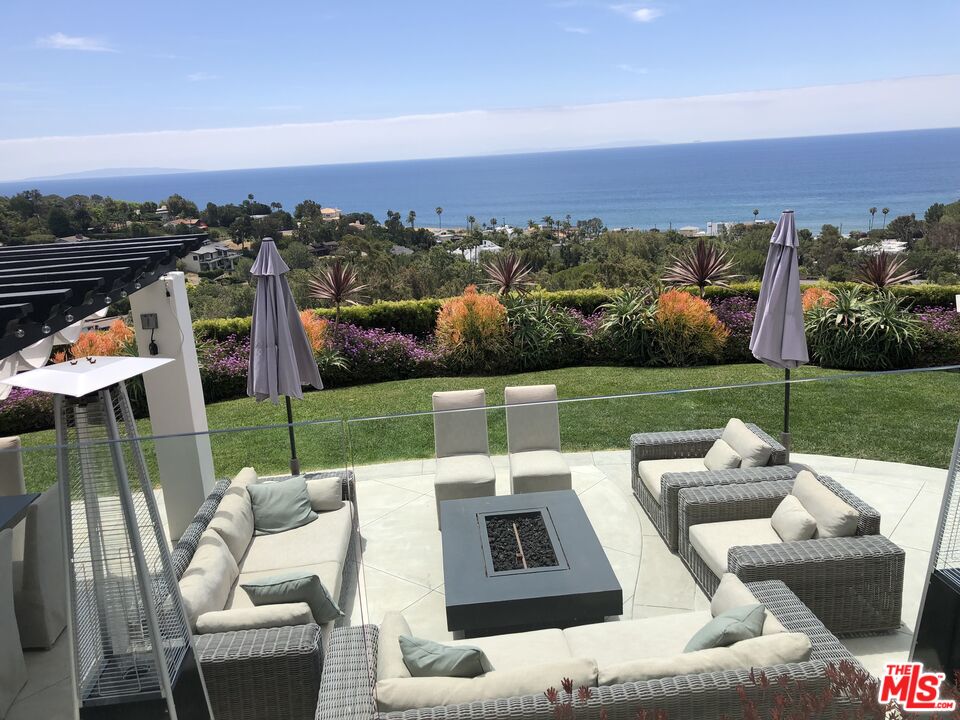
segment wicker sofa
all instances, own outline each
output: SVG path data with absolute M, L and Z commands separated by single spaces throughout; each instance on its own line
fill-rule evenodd
M 767 523 L 739 526 L 740 535 L 757 544 L 730 546 L 726 554 L 726 568 L 711 568 L 719 559 L 701 557 L 691 540 L 691 529 L 705 524 L 768 519 L 793 488 L 794 479 L 728 485 L 685 488 L 679 492 L 679 554 L 702 590 L 710 596 L 719 584 L 719 570 L 734 573 L 745 582 L 778 579 L 783 581 L 812 612 L 834 633 L 839 635 L 884 632 L 899 629 L 901 616 L 905 554 L 902 549 L 880 534 L 880 514 L 829 477 L 816 475 L 816 479 L 836 496 L 859 513 L 855 534 L 849 537 L 826 537 L 782 543 Z M 714 542 L 708 553 L 714 556 L 722 543 Z
M 766 467 L 737 468 L 722 470 L 707 470 L 702 460 L 716 441 L 721 438 L 725 428 L 698 430 L 637 433 L 630 436 L 632 489 L 642 507 L 671 551 L 678 550 L 678 495 L 681 488 L 740 483 L 768 480 L 789 479 L 797 473 L 786 465 L 788 452 L 782 445 L 754 424 L 746 423 L 746 427 L 756 435 L 771 451 Z
M 366 625 L 335 629 L 327 650 L 315 720 L 438 720 L 442 718 L 466 718 L 538 720 L 557 717 L 543 692 L 459 704 L 391 712 L 379 712 L 376 692 L 380 631 L 377 625 Z M 602 706 L 610 720 L 636 718 L 638 709 L 665 710 L 671 718 L 699 718 L 740 717 L 741 703 L 738 688 L 745 688 L 748 696 L 757 697 L 756 690 L 750 683 L 751 669 L 745 668 L 596 686 L 592 690 L 592 697 L 583 707 L 585 717 L 595 717 Z M 784 584 L 777 580 L 746 584 L 752 594 L 788 632 L 805 634 L 809 641 L 809 658 L 803 661 L 762 668 L 771 677 L 787 676 L 803 682 L 809 691 L 823 690 L 827 684 L 825 668 L 828 663 L 836 664 L 846 661 L 859 668 L 852 656 Z M 626 631 L 626 637 L 637 637 L 638 630 L 668 624 L 663 617 L 572 628 L 563 633 L 578 632 L 582 638 L 597 628 L 601 634 L 593 643 L 596 648 L 612 632 Z M 703 613 L 687 613 L 684 621 L 679 615 L 668 618 L 693 625 L 703 621 Z M 561 676 L 549 683 L 559 687 Z M 498 638 L 472 640 L 477 643 Z
M 332 624 L 322 627 L 310 621 L 294 625 L 194 634 L 194 641 L 214 714 L 221 720 L 266 720 L 270 718 L 311 719 L 315 712 L 323 659 L 323 638 L 332 632 Z M 236 478 L 219 481 L 171 552 L 176 578 L 180 581 L 189 568 L 204 534 L 208 529 L 230 487 L 245 475 L 248 482 L 252 469 L 247 468 Z M 336 562 L 340 568 L 336 579 L 322 578 L 335 598 L 346 587 L 353 564 L 349 559 L 354 521 L 348 521 L 350 538 L 346 546 L 339 547 L 343 555 Z M 339 477 L 347 518 L 356 518 L 354 476 L 350 470 L 308 474 L 307 478 Z M 277 559 L 281 566 L 286 559 L 280 554 Z M 312 525 L 326 521 L 322 515 Z M 235 586 L 230 594 L 242 593 Z

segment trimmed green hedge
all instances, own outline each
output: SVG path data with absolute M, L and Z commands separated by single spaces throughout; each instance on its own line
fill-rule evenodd
M 437 315 L 442 304 L 443 299 L 429 298 L 420 300 L 384 301 L 368 305 L 346 306 L 341 309 L 342 320 L 364 328 L 383 328 L 423 338 L 433 334 Z M 609 289 L 598 288 L 563 291 L 538 291 L 532 294 L 566 308 L 576 309 L 585 315 L 591 315 L 604 303 L 608 302 L 618 291 Z M 955 308 L 955 295 L 960 294 L 960 285 L 934 285 L 922 284 L 893 286 L 891 290 L 895 295 L 913 303 L 916 307 L 931 307 Z M 195 321 L 193 326 L 197 339 L 223 339 L 233 334 L 243 337 L 249 333 L 250 321 L 250 317 Z M 740 295 L 754 299 L 759 296 L 760 282 L 733 283 L 728 287 L 706 287 L 705 294 L 706 299 L 719 300 Z M 803 288 L 821 284 L 827 288 L 853 285 L 851 283 L 802 283 Z M 326 308 L 314 310 L 318 315 L 332 319 L 335 310 Z

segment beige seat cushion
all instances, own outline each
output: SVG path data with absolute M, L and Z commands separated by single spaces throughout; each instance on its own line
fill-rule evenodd
M 244 573 L 295 568 L 330 561 L 342 563 L 348 549 L 352 527 L 352 506 L 348 503 L 337 510 L 321 513 L 316 520 L 303 526 L 275 534 L 255 536 L 245 556 L 240 564 L 240 570 Z
M 489 456 L 485 454 L 464 454 L 436 458 L 436 465 L 435 484 L 439 486 L 450 485 L 460 486 L 465 485 L 494 483 L 496 478 L 494 466 Z M 452 497 L 461 497 L 459 494 Z
M 315 622 L 309 606 L 305 602 L 273 604 L 247 608 L 238 608 L 207 612 L 200 615 L 197 620 L 196 631 L 201 634 L 301 625 Z
M 232 587 L 239 575 L 237 565 L 228 547 L 216 531 L 208 529 L 202 534 L 196 551 L 179 583 L 180 590 L 186 614 L 192 628 L 196 629 L 197 618 L 205 613 L 224 609 Z
M 484 652 L 493 669 L 497 671 L 521 668 L 527 665 L 547 664 L 572 657 L 563 633 L 560 629 L 546 629 L 469 639 L 449 641 L 445 643 L 454 646 L 462 644 L 478 647 Z M 592 657 L 587 654 L 580 657 Z
M 752 519 L 701 524 L 692 526 L 689 532 L 690 542 L 693 548 L 714 574 L 720 577 L 727 572 L 727 563 L 728 551 L 731 547 L 774 544 L 778 544 L 782 542 L 770 523 L 769 518 Z
M 250 484 L 258 482 L 258 476 L 253 467 L 244 467 L 237 473 L 231 481 L 231 487 L 245 487 Z
M 569 659 L 540 665 L 521 665 L 508 670 L 495 670 L 473 678 L 423 677 L 393 678 L 378 681 L 375 690 L 378 712 L 388 712 L 442 706 L 526 695 L 541 695 L 549 687 L 559 688 L 563 678 L 570 678 L 576 688 L 581 685 L 596 687 L 598 672 L 596 662 L 591 659 Z
M 727 647 L 713 648 L 657 658 L 646 658 L 606 667 L 600 666 L 599 685 L 609 685 L 685 675 L 772 666 L 782 664 L 802 662 L 809 659 L 812 648 L 809 638 L 804 633 L 777 633 L 743 640 Z
M 226 609 L 255 607 L 253 602 L 241 586 L 242 584 L 275 576 L 279 574 L 295 570 L 313 574 L 318 576 L 332 598 L 339 603 L 339 598 L 342 585 L 342 579 L 343 563 L 335 561 L 329 561 L 320 563 L 295 567 L 252 572 L 242 572 L 232 588 L 225 604 Z
M 662 475 L 666 473 L 678 473 L 703 471 L 707 469 L 702 458 L 672 458 L 668 459 L 646 460 L 638 462 L 638 473 L 641 481 L 659 505 L 662 491 L 661 480 Z
M 711 601 L 711 615 L 715 617 L 735 608 L 759 603 L 759 601 L 740 579 L 732 573 L 726 573 L 721 576 L 719 585 Z M 779 632 L 786 632 L 786 629 L 770 611 L 766 610 L 762 634 L 766 635 Z
M 741 457 L 727 442 L 720 438 L 713 445 L 707 453 L 703 460 L 705 467 L 709 470 L 717 470 L 737 468 L 740 467 Z
M 410 678 L 411 674 L 405 664 L 399 642 L 400 635 L 412 636 L 412 632 L 407 622 L 401 613 L 396 611 L 390 611 L 385 614 L 379 628 L 377 651 L 377 679 L 382 680 L 392 678 Z
M 570 489 L 572 485 L 571 473 L 568 463 L 560 452 L 553 450 L 533 450 L 522 452 L 516 452 L 509 455 L 511 482 L 513 492 L 520 493 Z
M 773 449 L 764 442 L 738 418 L 731 418 L 723 430 L 721 437 L 741 458 L 740 466 L 745 468 L 763 466 L 767 464 Z
M 806 470 L 798 472 L 792 491 L 807 512 L 816 520 L 817 530 L 813 537 L 846 537 L 855 535 L 859 519 L 859 512 L 837 496 L 819 481 L 814 474 Z
M 793 542 L 811 539 L 817 531 L 817 523 L 815 519 L 804 507 L 797 497 L 791 494 L 786 496 L 774 512 L 770 519 L 771 525 L 784 542 Z
M 682 653 L 686 644 L 694 634 L 713 618 L 708 610 L 655 617 L 571 627 L 562 631 L 572 657 L 593 657 L 601 668 L 637 659 Z
M 253 537 L 254 529 L 254 517 L 249 495 L 245 488 L 240 486 L 231 486 L 224 495 L 213 518 L 208 526 L 219 534 L 230 550 L 236 562 L 241 562 Z

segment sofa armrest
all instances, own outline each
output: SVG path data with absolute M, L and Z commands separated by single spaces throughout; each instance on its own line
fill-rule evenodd
M 679 491 L 678 508 L 678 545 L 680 554 L 685 557 L 690 553 L 689 528 L 698 524 L 770 517 L 783 498 L 791 492 L 793 480 L 773 480 L 729 485 L 688 488 Z
M 315 716 L 316 720 L 373 720 L 376 716 L 376 705 L 374 692 L 376 680 L 377 648 L 379 628 L 375 625 L 365 625 L 335 629 L 329 639 Z
M 788 454 L 786 448 L 778 441 L 755 424 L 751 423 L 745 423 L 746 426 L 766 444 L 771 448 L 771 455 L 767 463 L 769 466 L 780 465 L 785 465 L 788 461 Z
M 630 436 L 633 471 L 636 472 L 636 464 L 643 460 L 704 457 L 722 433 L 722 428 L 714 429 L 637 433 Z
M 307 625 L 195 635 L 194 642 L 213 712 L 217 720 L 268 720 L 280 717 L 296 720 L 311 720 L 315 715 L 323 662 L 321 627 L 312 623 Z
M 836 538 L 823 538 L 767 545 L 741 546 L 730 548 L 728 555 L 728 568 L 745 582 L 777 578 L 782 580 L 813 613 L 834 633 L 877 632 L 896 629 L 900 627 L 905 559 L 905 551 L 882 535 L 868 535 Z

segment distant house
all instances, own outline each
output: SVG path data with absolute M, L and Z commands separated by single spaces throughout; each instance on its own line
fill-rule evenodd
M 313 255 L 322 257 L 330 255 L 336 251 L 339 246 L 339 242 L 335 241 L 328 241 L 326 242 L 312 243 L 309 247 L 310 251 Z
M 391 255 L 398 256 L 405 256 L 414 254 L 414 251 L 411 249 L 400 245 L 394 244 L 389 251 Z
M 196 218 L 174 218 L 163 223 L 163 227 L 171 229 L 181 225 L 196 230 L 207 229 L 207 224 Z
M 321 212 L 321 219 L 325 221 L 338 221 L 341 217 L 341 211 L 339 208 L 325 207 L 321 207 L 320 214 Z
M 160 221 L 164 222 L 169 219 L 171 214 L 166 205 L 162 205 L 156 209 L 156 213 L 157 217 Z
M 485 238 L 479 246 L 471 248 L 450 250 L 451 254 L 463 256 L 467 260 L 473 262 L 478 262 L 482 253 L 499 253 L 503 248 L 490 240 Z
M 908 244 L 904 241 L 892 239 L 884 239 L 879 241 L 859 246 L 854 248 L 854 252 L 865 254 L 877 255 L 882 252 L 889 254 L 897 254 L 907 250 Z
M 685 226 L 678 229 L 678 233 L 686 237 L 697 237 L 703 235 L 703 233 L 698 226 Z
M 431 230 L 434 238 L 437 243 L 462 239 L 462 235 L 449 229 Z
M 233 270 L 236 260 L 241 253 L 225 244 L 213 242 L 202 246 L 197 250 L 190 253 L 183 257 L 183 266 L 187 271 L 197 273 L 204 272 Z
M 79 242 L 89 240 L 91 239 L 81 233 L 76 233 L 75 235 L 71 235 L 57 238 L 56 242 L 61 243 L 68 243 Z
M 735 223 L 728 221 L 710 221 L 707 223 L 706 236 L 715 237 L 732 228 Z

